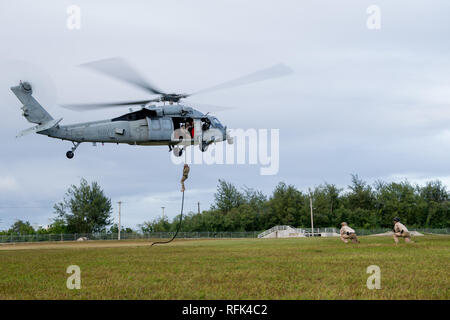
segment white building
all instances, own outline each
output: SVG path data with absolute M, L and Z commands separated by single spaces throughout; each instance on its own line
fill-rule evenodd
M 291 227 L 286 225 L 279 225 L 267 230 L 258 235 L 258 238 L 282 238 L 303 237 L 307 237 L 311 236 L 311 230 Z M 314 236 L 327 237 L 335 237 L 335 236 L 339 237 L 340 235 L 336 228 L 325 228 L 321 229 L 317 228 L 314 228 Z

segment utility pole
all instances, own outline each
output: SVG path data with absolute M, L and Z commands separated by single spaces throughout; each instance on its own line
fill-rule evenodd
M 122 202 L 120 200 L 118 203 L 119 207 L 118 216 L 118 240 L 121 240 L 121 206 Z
M 313 216 L 313 208 L 312 197 L 312 193 L 310 189 L 309 190 L 310 205 L 311 217 L 311 227 L 312 235 L 314 238 L 314 233 Z
M 200 202 L 198 202 L 198 214 L 200 214 Z

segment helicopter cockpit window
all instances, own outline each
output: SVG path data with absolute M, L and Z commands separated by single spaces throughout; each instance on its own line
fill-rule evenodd
M 219 120 L 217 118 L 213 117 L 212 119 L 211 117 L 211 121 L 214 127 L 218 128 L 222 128 L 223 127 Z
M 209 119 L 207 118 L 203 118 L 202 121 L 202 130 L 205 131 L 209 130 L 210 128 L 211 123 Z

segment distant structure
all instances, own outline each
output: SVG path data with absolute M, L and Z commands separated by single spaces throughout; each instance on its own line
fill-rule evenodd
M 307 229 L 295 228 L 291 226 L 285 225 L 277 225 L 259 234 L 257 238 L 284 238 L 307 237 L 312 237 L 311 229 Z M 314 228 L 314 237 L 340 237 L 339 230 L 335 228 Z M 387 231 L 389 232 L 374 234 L 370 234 L 370 236 L 393 236 L 393 231 Z M 423 236 L 423 234 L 417 231 L 410 231 L 411 235 L 416 236 Z
M 315 229 L 313 234 L 310 229 L 308 231 L 307 229 L 295 228 L 291 226 L 283 225 L 279 225 L 271 228 L 265 231 L 258 235 L 258 238 L 286 238 L 305 237 L 309 237 L 313 235 L 321 237 L 339 237 L 340 235 L 335 228 Z

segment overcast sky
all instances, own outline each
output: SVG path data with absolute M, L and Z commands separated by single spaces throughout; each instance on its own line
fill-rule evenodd
M 163 205 L 169 218 L 178 214 L 180 202 L 179 182 L 182 167 L 172 164 L 166 147 L 153 147 L 82 144 L 71 161 L 64 156 L 71 144 L 36 134 L 15 139 L 18 132 L 31 126 L 21 115 L 21 105 L 9 88 L 24 79 L 32 83 L 35 97 L 54 118 L 64 117 L 63 124 L 111 118 L 127 112 L 127 108 L 87 112 L 75 112 L 57 106 L 66 103 L 101 102 L 149 98 L 148 94 L 138 89 L 79 67 L 83 63 L 111 57 L 123 57 L 160 88 L 172 92 L 192 92 L 281 62 L 291 67 L 295 73 L 290 76 L 199 96 L 190 101 L 195 108 L 195 102 L 237 107 L 237 109 L 215 114 L 230 128 L 280 128 L 280 169 L 277 175 L 261 176 L 259 165 L 192 165 L 186 193 L 187 211 L 196 211 L 199 200 L 203 210 L 210 207 L 218 179 L 223 178 L 239 186 L 254 187 L 269 195 L 278 182 L 283 181 L 302 190 L 326 182 L 345 187 L 350 183 L 350 173 L 356 173 L 369 182 L 379 179 L 419 183 L 438 178 L 450 187 L 450 40 L 450 1 L 367 1 L 363 0 L 267 1 L 208 0 L 176 1 L 78 1 L 0 1 L 0 142 L 0 229 L 8 228 L 16 219 L 24 219 L 36 224 L 47 225 L 54 216 L 52 206 L 61 200 L 70 184 L 78 184 L 81 177 L 98 182 L 114 203 L 114 215 L 117 215 L 117 201 L 123 201 L 123 225 L 131 227 L 159 216 Z M 67 29 L 67 7 L 74 4 L 81 8 L 81 30 Z M 367 7 L 377 5 L 381 10 L 381 30 L 367 28 Z

